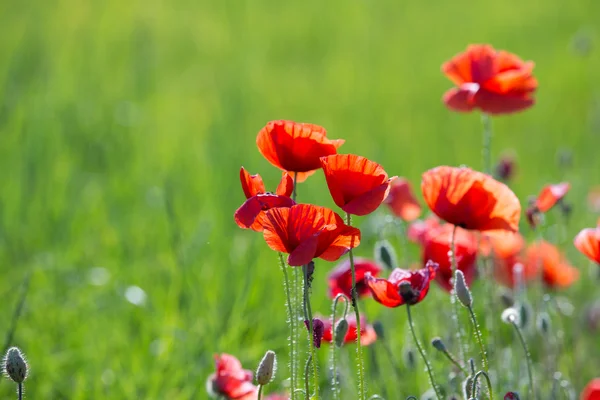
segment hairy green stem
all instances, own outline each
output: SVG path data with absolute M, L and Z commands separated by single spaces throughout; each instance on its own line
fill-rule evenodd
M 513 325 L 518 336 L 522 346 L 525 352 L 527 367 L 531 395 L 533 400 L 537 399 L 534 383 L 533 375 L 532 370 L 532 364 L 531 355 L 529 349 L 523 336 L 521 330 L 518 325 L 517 321 L 512 320 L 508 321 Z
M 19 383 L 18 384 L 18 400 L 22 400 L 23 398 L 23 383 L 21 382 Z
M 462 366 L 455 356 L 446 349 L 445 348 L 442 352 L 448 359 L 451 362 L 465 374 L 465 376 L 469 376 L 469 373 L 466 368 Z
M 257 395 L 257 400 L 261 400 L 262 399 L 262 395 L 263 385 L 259 385 L 258 396 Z
M 482 150 L 483 166 L 485 174 L 492 174 L 491 155 L 491 144 L 493 132 L 492 133 L 491 119 L 488 114 L 482 113 L 481 119 L 483 126 L 483 146 Z
M 297 383 L 296 380 L 297 375 L 296 368 L 296 354 L 294 346 L 294 342 L 296 339 L 296 331 L 297 319 L 293 310 L 290 292 L 290 285 L 287 270 L 282 253 L 279 253 L 279 257 L 280 267 L 283 273 L 284 279 L 284 286 L 286 294 L 286 301 L 288 317 L 288 321 L 290 326 L 289 351 L 289 355 L 290 361 L 289 365 L 290 371 L 290 389 L 292 393 L 292 400 L 294 396 L 293 394 L 296 388 Z
M 459 355 L 460 361 L 464 361 L 468 353 L 463 335 L 463 331 L 460 323 L 459 316 L 459 312 L 458 299 L 454 288 L 451 293 L 451 298 L 452 310 L 453 314 L 452 317 L 455 323 L 456 332 L 456 336 L 459 348 Z M 456 258 L 456 247 L 455 242 L 456 234 L 458 226 L 455 225 L 452 231 L 450 245 L 451 260 L 452 276 L 455 276 L 455 273 L 458 268 Z
M 332 322 L 331 326 L 332 332 L 332 337 L 334 341 L 331 346 L 331 365 L 332 379 L 331 381 L 333 397 L 334 400 L 339 399 L 340 391 L 338 384 L 336 353 L 337 346 L 335 342 L 336 313 L 338 301 L 342 298 L 344 299 L 345 309 L 343 318 L 346 318 L 348 310 L 348 299 L 344 294 L 340 293 L 335 298 L 333 303 L 332 312 Z
M 304 392 L 305 396 L 305 400 L 310 400 L 310 393 L 309 382 L 310 368 L 312 359 L 312 355 L 310 354 L 309 353 L 305 366 L 304 376 L 305 386 L 305 390 Z
M 317 400 L 319 399 L 319 382 L 318 365 L 317 359 L 315 354 L 314 333 L 313 319 L 309 291 L 309 285 L 310 285 L 308 273 L 308 265 L 302 266 L 304 277 L 304 305 L 306 314 L 305 316 L 308 321 L 309 331 L 309 342 L 310 356 L 312 360 L 313 373 L 314 385 L 314 394 L 312 399 Z
M 491 382 L 488 374 L 484 371 L 478 371 L 475 375 L 473 379 L 472 386 L 472 394 L 473 392 L 474 394 L 477 387 L 478 379 L 482 374 L 485 378 L 487 383 L 489 394 L 489 396 L 490 400 L 493 400 L 493 390 Z
M 483 342 L 482 335 L 473 309 L 470 305 L 468 308 L 471 320 L 476 337 L 477 340 L 480 347 L 480 353 L 484 370 L 487 374 L 489 371 L 489 365 L 486 350 Z

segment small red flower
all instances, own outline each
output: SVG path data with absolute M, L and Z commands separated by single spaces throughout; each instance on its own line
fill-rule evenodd
M 591 381 L 586 386 L 581 394 L 581 400 L 600 400 L 600 378 L 596 378 Z
M 504 230 L 517 231 L 521 209 L 520 204 L 515 194 L 505 185 L 495 180 L 486 174 L 463 167 L 459 168 L 444 166 L 429 170 L 423 174 L 421 187 L 426 202 L 432 211 L 439 217 L 447 222 L 465 229 L 483 231 Z
M 596 263 L 600 265 L 600 226 L 595 228 L 588 228 L 584 229 L 575 237 L 574 242 L 575 247 L 583 254 Z
M 334 155 L 321 158 L 321 163 L 329 189 L 335 203 L 347 213 L 362 216 L 373 212 L 385 199 L 390 189 L 390 182 L 397 177 L 389 178 L 384 169 L 378 164 L 363 157 L 355 155 Z
M 289 174 L 284 173 L 275 193 L 275 194 L 266 192 L 263 181 L 260 175 L 251 175 L 242 167 L 240 171 L 240 181 L 247 200 L 234 214 L 234 218 L 239 227 L 246 229 L 251 229 L 259 232 L 263 230 L 263 226 L 266 210 L 277 207 L 289 207 L 297 203 L 289 198 L 293 190 L 293 181 Z
M 329 291 L 329 296 L 333 299 L 340 293 L 345 295 L 351 299 L 352 279 L 350 260 L 343 260 L 336 268 L 332 270 L 328 277 Z M 355 268 L 357 293 L 359 297 L 370 296 L 370 291 L 366 284 L 364 279 L 366 274 L 369 273 L 374 277 L 378 276 L 382 269 L 376 262 L 367 259 L 359 258 L 355 258 L 354 261 Z
M 296 180 L 302 182 L 317 170 L 321 168 L 320 157 L 336 154 L 339 147 L 345 142 L 341 139 L 329 140 L 326 136 L 326 131 L 323 127 L 312 124 L 281 120 L 269 122 L 258 134 L 256 142 L 260 153 L 274 166 L 290 173 L 297 173 Z
M 361 346 L 367 346 L 376 341 L 377 335 L 372 325 L 367 323 L 366 319 L 362 315 L 360 319 L 361 323 Z M 349 315 L 345 318 L 348 324 L 348 330 L 344 338 L 344 343 L 354 343 L 357 338 L 357 330 L 356 317 L 353 315 Z M 334 343 L 334 329 L 331 323 L 331 319 L 323 318 L 324 328 L 323 341 L 330 343 Z
M 568 287 L 578 279 L 579 275 L 579 271 L 568 263 L 560 252 L 557 247 L 543 240 L 529 246 L 526 252 L 526 269 L 541 269 L 543 282 L 550 288 L 557 288 Z
M 383 305 L 387 307 L 397 307 L 405 304 L 410 305 L 416 304 L 423 300 L 427 294 L 429 290 L 431 280 L 435 278 L 436 271 L 438 267 L 434 262 L 428 262 L 425 268 L 415 271 L 399 269 L 399 268 L 394 269 L 388 279 L 375 278 L 368 275 L 365 278 L 366 282 L 370 289 L 375 300 Z
M 454 111 L 467 112 L 477 109 L 489 114 L 504 114 L 520 111 L 531 107 L 535 102 L 533 95 L 538 85 L 537 81 L 532 74 L 534 63 L 530 61 L 524 62 L 516 55 L 503 51 L 498 51 L 489 45 L 469 45 L 466 51 L 457 55 L 442 65 L 442 70 L 446 75 L 457 87 L 449 90 L 444 95 L 443 100 L 447 107 Z
M 547 185 L 543 187 L 540 193 L 535 201 L 532 206 L 538 211 L 544 213 L 548 212 L 551 208 L 555 206 L 567 194 L 570 189 L 570 183 L 564 181 L 563 183 Z
M 307 264 L 314 258 L 321 258 L 328 261 L 336 261 L 352 248 L 357 247 L 360 243 L 360 233 L 359 229 L 345 225 L 341 217 L 330 209 L 308 204 L 300 204 L 285 208 L 273 208 L 266 212 L 263 235 L 269 247 L 273 250 L 289 254 L 288 261 L 289 266 L 301 266 Z
M 490 248 L 490 255 L 493 262 L 494 272 L 494 276 L 498 282 L 508 287 L 513 288 L 516 284 L 516 268 L 520 268 L 520 278 L 523 284 L 535 279 L 538 275 L 539 268 L 525 263 L 522 254 L 525 248 L 525 242 L 523 238 L 519 233 L 507 232 L 499 232 L 486 238 L 488 240 Z
M 393 181 L 388 195 L 384 202 L 395 216 L 407 222 L 411 222 L 418 218 L 421 213 L 421 207 L 414 195 L 409 181 L 403 178 L 400 178 Z
M 425 236 L 422 259 L 425 266 L 429 260 L 439 265 L 435 278 L 442 288 L 448 291 L 452 290 L 452 285 L 453 271 L 450 257 L 452 232 L 454 229 L 454 225 L 446 224 L 437 229 L 429 231 Z M 478 245 L 477 239 L 474 234 L 461 228 L 457 228 L 455 236 L 455 243 L 456 261 L 458 269 L 463 272 L 467 285 L 470 286 L 476 275 L 477 269 L 476 261 L 477 257 Z
M 410 241 L 414 243 L 424 245 L 426 236 L 428 232 L 436 229 L 441 226 L 440 220 L 436 216 L 432 215 L 423 220 L 417 220 L 412 222 L 409 226 L 407 232 L 407 236 Z
M 251 371 L 243 369 L 239 360 L 231 355 L 223 353 L 219 355 L 215 355 L 216 372 L 209 377 L 209 381 L 211 389 L 218 394 L 224 396 L 228 399 L 233 400 L 255 400 L 257 397 L 257 388 L 252 384 L 253 376 Z

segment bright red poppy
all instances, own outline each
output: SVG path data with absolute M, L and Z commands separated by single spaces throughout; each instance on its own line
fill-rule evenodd
M 503 114 L 517 112 L 531 107 L 535 102 L 533 95 L 538 85 L 537 81 L 532 74 L 534 63 L 530 61 L 525 62 L 515 55 L 505 51 L 498 51 L 489 45 L 470 45 L 465 52 L 458 54 L 449 61 L 442 65 L 442 70 L 446 75 L 457 87 L 451 89 L 444 94 L 443 100 L 447 107 L 453 111 L 468 112 L 477 109 L 489 114 Z
M 421 207 L 414 195 L 409 181 L 403 178 L 399 178 L 392 181 L 390 190 L 388 195 L 384 202 L 395 216 L 407 222 L 411 222 L 417 219 L 421 213 Z
M 587 384 L 583 391 L 582 391 L 580 399 L 583 400 L 600 400 L 600 378 L 595 378 Z
M 360 319 L 361 323 L 361 345 L 367 346 L 376 341 L 377 335 L 372 325 L 367 323 L 366 317 L 365 319 L 362 315 Z M 355 315 L 347 315 L 346 320 L 348 324 L 348 329 L 344 339 L 343 343 L 354 343 L 357 338 L 357 327 Z M 324 332 L 322 340 L 331 344 L 334 340 L 334 333 L 330 318 L 323 318 L 324 328 Z
M 234 214 L 234 218 L 238 226 L 244 229 L 251 229 L 259 232 L 263 230 L 263 226 L 266 210 L 277 207 L 289 207 L 296 204 L 290 197 L 293 190 L 293 180 L 289 174 L 284 173 L 280 182 L 274 194 L 266 192 L 262 178 L 259 174 L 251 175 L 242 167 L 240 171 L 240 179 L 244 193 L 247 199 L 244 203 Z
M 431 210 L 439 217 L 449 223 L 465 229 L 483 231 L 507 230 L 512 231 L 518 231 L 521 208 L 518 198 L 505 184 L 497 181 L 488 175 L 465 167 L 455 168 L 457 167 L 440 166 L 423 173 L 421 186 L 424 198 Z
M 328 261 L 336 261 L 351 249 L 360 244 L 360 230 L 356 228 L 345 225 L 341 217 L 331 210 L 323 207 L 307 204 L 300 204 L 285 208 L 273 208 L 266 212 L 263 235 L 270 248 L 277 251 L 289 254 L 288 261 L 289 266 L 301 266 L 308 263 L 314 258 L 321 258 Z
M 493 262 L 494 276 L 499 283 L 508 287 L 513 288 L 517 282 L 517 272 L 516 268 L 520 268 L 519 277 L 522 283 L 526 283 L 537 278 L 538 274 L 539 268 L 534 265 L 530 265 L 524 262 L 523 253 L 525 249 L 525 241 L 521 234 L 505 231 L 486 237 L 490 248 L 490 256 Z
M 412 242 L 417 244 L 424 245 L 425 239 L 428 232 L 436 229 L 441 226 L 440 220 L 434 215 L 430 215 L 424 220 L 416 220 L 411 223 L 408 228 L 407 233 L 407 238 Z
M 532 206 L 538 211 L 543 213 L 547 212 L 559 202 L 567 194 L 570 189 L 570 183 L 566 182 L 556 184 L 552 184 L 544 186 Z
M 352 279 L 352 273 L 349 259 L 343 261 L 335 268 L 331 272 L 328 278 L 329 292 L 329 296 L 333 299 L 340 293 L 345 295 L 351 299 Z M 370 289 L 366 286 L 364 278 L 367 273 L 371 274 L 372 276 L 377 277 L 383 268 L 375 262 L 364 258 L 354 258 L 357 293 L 359 297 L 370 296 Z
M 525 259 L 526 269 L 535 269 L 539 271 L 541 268 L 542 279 L 546 286 L 553 288 L 560 288 L 567 287 L 574 283 L 579 277 L 579 271 L 568 263 L 557 247 L 543 240 L 532 244 L 527 248 Z
M 375 300 L 386 307 L 397 307 L 405 304 L 410 305 L 416 304 L 423 300 L 429 291 L 430 283 L 435 277 L 438 265 L 432 262 L 428 262 L 425 268 L 417 270 L 406 270 L 395 268 L 388 279 L 375 278 L 369 275 L 365 277 L 366 282 Z
M 391 181 L 397 177 L 389 178 L 382 166 L 361 156 L 349 154 L 345 155 L 333 155 L 321 158 L 321 163 L 329 189 L 335 203 L 347 213 L 362 216 L 375 211 L 388 195 Z
M 209 381 L 210 387 L 214 393 L 224 396 L 227 400 L 255 400 L 257 397 L 257 387 L 252 384 L 253 374 L 251 371 L 243 369 L 239 360 L 231 355 L 223 353 L 219 355 L 215 355 L 216 372 L 209 377 Z
M 574 242 L 575 247 L 583 254 L 596 263 L 600 265 L 600 226 L 595 228 L 588 228 L 584 229 L 575 237 Z
M 270 163 L 281 170 L 289 172 L 293 176 L 295 172 L 297 182 L 302 182 L 317 170 L 321 168 L 320 157 L 336 154 L 339 147 L 346 141 L 342 139 L 330 140 L 326 137 L 326 131 L 322 126 L 306 123 L 297 123 L 292 121 L 279 120 L 270 122 L 257 134 L 257 145 L 260 152 Z
M 428 232 L 425 236 L 422 257 L 424 266 L 429 260 L 439 265 L 435 279 L 442 288 L 450 292 L 453 287 L 452 282 L 453 274 L 453 270 L 450 257 L 452 233 L 454 229 L 454 225 L 446 224 L 439 228 Z M 455 244 L 456 260 L 457 268 L 463 272 L 467 285 L 470 286 L 477 273 L 477 263 L 478 241 L 476 236 L 472 232 L 457 228 L 454 240 Z

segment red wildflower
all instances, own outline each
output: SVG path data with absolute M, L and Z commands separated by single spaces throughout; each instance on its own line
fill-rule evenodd
M 255 400 L 257 397 L 257 388 L 252 384 L 253 376 L 251 371 L 243 369 L 239 360 L 231 355 L 223 353 L 224 354 L 214 356 L 216 365 L 216 372 L 209 377 L 210 388 L 216 393 L 223 396 L 231 400 Z
M 351 299 L 352 279 L 350 260 L 343 260 L 336 268 L 332 270 L 328 277 L 329 291 L 329 296 L 333 299 L 340 293 L 345 295 Z M 359 258 L 354 259 L 356 279 L 357 296 L 361 297 L 370 295 L 370 291 L 366 284 L 364 279 L 366 274 L 369 273 L 376 278 L 383 269 L 375 262 L 367 259 Z
M 408 239 L 414 243 L 424 245 L 426 235 L 429 231 L 437 229 L 441 226 L 440 220 L 436 216 L 432 215 L 423 220 L 416 220 L 410 224 L 407 231 L 407 235 Z
M 421 207 L 414 195 L 409 181 L 403 178 L 400 178 L 393 181 L 388 195 L 385 200 L 385 204 L 388 205 L 392 213 L 397 217 L 408 222 L 414 221 L 421 213 Z
M 447 222 L 465 229 L 484 231 L 497 230 L 504 230 L 517 231 L 520 216 L 521 206 L 515 194 L 505 185 L 495 180 L 486 174 L 463 167 L 459 168 L 444 166 L 429 170 L 423 174 L 421 187 L 426 202 L 432 211 L 439 217 Z
M 452 232 L 454 229 L 454 225 L 446 224 L 437 229 L 429 231 L 425 236 L 422 259 L 425 266 L 427 262 L 432 261 L 440 266 L 436 274 L 436 280 L 442 288 L 448 291 L 452 291 L 452 285 L 453 271 L 450 257 Z M 476 275 L 476 271 L 477 267 L 476 263 L 478 246 L 477 239 L 474 234 L 461 228 L 457 228 L 455 236 L 455 245 L 456 261 L 458 269 L 463 272 L 467 285 L 470 286 Z
M 525 242 L 523 238 L 519 233 L 507 232 L 502 232 L 487 237 L 490 248 L 490 255 L 493 262 L 494 276 L 498 282 L 508 287 L 513 288 L 516 283 L 516 273 L 515 268 L 521 268 L 520 275 L 520 279 L 525 283 L 534 279 L 538 276 L 539 268 L 534 265 L 526 264 L 523 259 L 523 251 L 525 248 Z
M 385 199 L 390 189 L 390 182 L 397 177 L 389 178 L 384 169 L 378 164 L 363 157 L 349 154 L 351 155 L 334 155 L 321 158 L 321 163 L 329 189 L 335 203 L 346 212 L 355 215 L 366 215 L 374 211 Z
M 543 282 L 549 287 L 553 288 L 568 287 L 578 279 L 579 275 L 579 271 L 568 263 L 558 249 L 553 245 L 543 240 L 529 246 L 526 252 L 526 270 L 531 269 L 541 270 Z
M 370 289 L 375 300 L 387 307 L 397 307 L 405 304 L 412 305 L 416 304 L 423 300 L 427 294 L 429 290 L 431 280 L 435 278 L 436 271 L 438 267 L 434 262 L 428 262 L 425 268 L 415 271 L 405 270 L 397 268 L 393 271 L 388 279 L 375 278 L 369 275 L 365 277 L 366 282 Z
M 289 254 L 288 264 L 292 266 L 300 266 L 308 263 L 314 258 L 321 258 L 328 261 L 336 261 L 351 249 L 359 245 L 360 241 L 360 231 L 356 228 L 345 225 L 341 217 L 331 210 L 326 208 L 307 204 L 300 204 L 287 208 L 275 208 L 267 211 L 264 226 L 264 238 L 271 249 Z
M 329 140 L 326 136 L 326 130 L 321 126 L 305 123 L 298 123 L 291 121 L 280 120 L 269 122 L 257 135 L 257 145 L 260 152 L 272 165 L 290 173 L 297 173 L 296 180 L 302 182 L 321 167 L 320 157 L 336 154 L 339 147 L 345 142 L 341 139 Z
M 574 242 L 575 247 L 583 254 L 596 263 L 600 265 L 600 226 L 595 228 L 588 228 L 584 229 L 575 237 Z
M 296 203 L 289 197 L 293 190 L 293 181 L 289 174 L 284 173 L 275 194 L 266 192 L 263 181 L 260 175 L 251 175 L 242 167 L 240 171 L 240 178 L 243 190 L 247 199 L 245 203 L 234 213 L 234 218 L 239 227 L 246 229 L 251 229 L 257 231 L 262 231 L 266 210 L 277 207 L 290 207 Z
M 370 345 L 377 339 L 377 335 L 372 325 L 368 324 L 365 318 L 362 315 L 360 319 L 361 323 L 361 345 L 366 346 Z M 353 315 L 349 315 L 345 318 L 348 324 L 348 330 L 344 338 L 344 343 L 354 343 L 357 338 L 357 330 L 356 317 Z M 334 339 L 334 330 L 331 323 L 331 319 L 323 318 L 324 328 L 323 341 L 330 343 L 333 343 Z
M 600 378 L 595 378 L 587 384 L 582 393 L 580 399 L 583 400 L 600 400 Z
M 561 200 L 568 192 L 570 188 L 570 184 L 567 182 L 556 184 L 552 184 L 544 186 L 541 191 L 537 198 L 533 204 L 533 207 L 538 211 L 544 213 L 548 211 Z
M 538 85 L 537 80 L 531 75 L 535 64 L 531 61 L 525 62 L 515 55 L 504 51 L 498 51 L 489 45 L 470 45 L 465 52 L 458 54 L 449 61 L 443 64 L 442 70 L 446 75 L 457 87 L 449 90 L 444 95 L 443 100 L 447 107 L 454 111 L 467 112 L 477 109 L 489 114 L 505 114 L 523 110 L 532 106 L 535 102 L 533 95 Z

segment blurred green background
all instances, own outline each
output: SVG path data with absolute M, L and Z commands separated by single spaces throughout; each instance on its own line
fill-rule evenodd
M 0 329 L 7 332 L 24 283 L 30 277 L 26 300 L 11 344 L 20 346 L 31 362 L 31 377 L 25 385 L 30 399 L 203 399 L 214 352 L 237 354 L 247 368 L 254 368 L 267 348 L 277 350 L 282 357 L 279 379 L 285 375 L 286 336 L 284 298 L 276 255 L 267 249 L 260 234 L 236 228 L 232 213 L 244 200 L 237 175 L 240 165 L 263 176 L 269 188 L 274 188 L 280 174 L 257 153 L 254 136 L 269 119 L 288 119 L 324 125 L 330 137 L 347 139 L 341 152 L 361 154 L 382 163 L 391 175 L 407 176 L 417 187 L 422 171 L 441 164 L 481 166 L 481 125 L 477 113 L 460 115 L 447 111 L 439 99 L 451 84 L 439 70 L 442 63 L 471 43 L 487 42 L 536 62 L 535 74 L 539 80 L 538 104 L 526 113 L 494 119 L 493 157 L 510 148 L 517 154 L 518 174 L 511 187 L 523 201 L 546 183 L 567 179 L 572 182 L 573 220 L 560 238 L 572 261 L 582 268 L 582 281 L 565 293 L 576 309 L 568 325 L 581 331 L 580 312 L 600 292 L 588 277 L 588 262 L 570 246 L 571 237 L 582 227 L 594 225 L 596 217 L 586 210 L 586 190 L 600 181 L 600 5 L 597 0 L 415 1 L 370 0 L 285 2 L 270 0 L 240 1 L 6 1 L 0 4 L 0 269 Z M 564 365 L 579 351 L 582 355 L 569 378 L 578 389 L 599 370 L 600 342 L 590 334 L 573 346 Z M 370 383 L 371 393 L 386 387 L 392 398 L 421 393 L 429 386 L 420 366 L 398 383 L 383 358 L 381 378 Z M 370 301 L 367 305 L 370 319 L 383 318 L 398 326 L 388 332 L 390 344 L 400 363 L 407 338 L 404 310 L 385 310 Z M 423 341 L 446 331 L 443 315 L 433 325 L 431 315 L 446 295 L 434 287 L 432 299 L 414 310 Z M 335 208 L 320 173 L 299 187 L 299 199 Z M 323 314 L 328 312 L 324 278 L 331 266 L 320 261 L 314 283 L 315 308 Z M 573 152 L 573 167 L 560 170 L 555 158 L 562 148 Z M 7 379 L 0 383 L 1 398 L 13 396 L 14 386 Z M 447 365 L 436 354 L 433 363 L 441 376 Z M 373 254 L 367 235 L 358 255 Z M 322 351 L 322 367 L 325 371 L 327 351 Z

